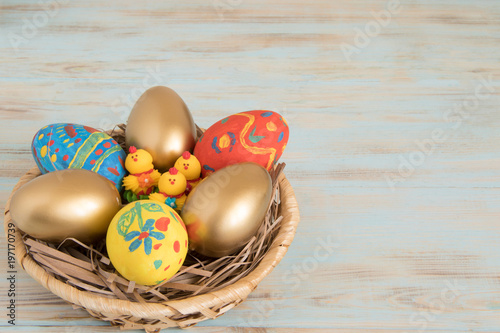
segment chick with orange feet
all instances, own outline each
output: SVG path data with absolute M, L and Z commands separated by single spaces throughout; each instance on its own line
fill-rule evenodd
M 150 153 L 145 150 L 131 146 L 125 161 L 125 167 L 130 174 L 123 179 L 123 185 L 126 191 L 124 195 L 129 202 L 146 198 L 153 192 L 159 181 L 161 174 L 153 167 L 153 159 Z
M 169 169 L 169 171 L 161 175 L 158 185 L 159 189 L 158 193 L 152 193 L 149 197 L 149 199 L 161 202 L 166 204 L 176 210 L 180 212 L 183 206 L 186 199 L 185 190 L 186 190 L 187 182 L 185 176 L 181 173 L 174 167 Z
M 201 181 L 201 165 L 197 158 L 188 151 L 186 151 L 179 157 L 175 163 L 174 167 L 179 170 L 179 172 L 183 174 L 187 180 L 186 195 L 190 193 Z

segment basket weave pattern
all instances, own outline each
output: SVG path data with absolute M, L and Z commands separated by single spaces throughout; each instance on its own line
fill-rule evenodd
M 280 197 L 279 208 L 282 219 L 277 231 L 268 249 L 256 267 L 246 275 L 235 282 L 217 290 L 177 300 L 171 300 L 152 303 L 126 300 L 101 296 L 91 292 L 77 288 L 56 278 L 36 261 L 27 249 L 24 234 L 16 227 L 15 238 L 15 251 L 18 262 L 26 272 L 47 289 L 56 295 L 70 303 L 76 308 L 83 308 L 92 316 L 119 326 L 123 329 L 143 329 L 147 332 L 159 332 L 161 328 L 175 327 L 186 328 L 208 319 L 214 319 L 223 314 L 245 300 L 263 278 L 268 275 L 284 256 L 294 237 L 300 217 L 298 207 L 292 187 L 282 172 L 278 179 L 278 189 Z M 12 220 L 9 209 L 12 196 L 20 187 L 41 174 L 37 167 L 33 167 L 21 178 L 14 188 L 6 204 L 5 211 L 4 226 L 7 235 L 7 227 Z

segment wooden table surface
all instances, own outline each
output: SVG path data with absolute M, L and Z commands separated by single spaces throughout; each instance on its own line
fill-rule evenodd
M 496 0 L 385 0 L 317 1 L 281 0 L 98 1 L 0 0 L 0 192 L 2 208 L 19 177 L 35 164 L 29 150 L 32 137 L 39 128 L 53 122 L 74 122 L 105 129 L 126 120 L 131 106 L 143 91 L 153 85 L 170 86 L 183 97 L 199 126 L 205 127 L 234 112 L 265 108 L 282 113 L 290 124 L 291 136 L 282 160 L 287 163 L 286 174 L 295 189 L 302 218 L 295 239 L 284 259 L 244 303 L 216 320 L 201 323 L 191 332 L 314 332 L 328 329 L 333 332 L 500 332 L 500 2 Z M 17 265 L 16 282 L 16 326 L 9 325 L 6 308 L 10 302 L 5 234 L 1 234 L 0 331 L 29 332 L 113 332 L 118 330 L 73 308 L 41 287 Z

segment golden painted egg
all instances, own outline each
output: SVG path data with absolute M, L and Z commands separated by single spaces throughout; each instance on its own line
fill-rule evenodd
M 69 237 L 75 238 L 85 243 L 91 243 L 103 238 L 112 219 L 121 207 L 121 201 L 119 193 L 113 183 L 104 177 L 94 172 L 83 169 L 68 169 L 51 172 L 37 177 L 24 185 L 15 192 L 11 200 L 10 209 L 12 218 L 20 230 L 38 239 L 58 243 Z
M 197 252 L 210 257 L 220 257 L 233 254 L 244 246 L 257 232 L 264 219 L 272 194 L 272 187 L 270 175 L 262 166 L 252 162 L 230 165 L 215 172 L 201 182 L 189 195 L 183 207 L 181 215 L 186 225 L 189 235 L 190 247 Z
M 122 276 L 131 281 L 144 285 L 154 285 L 171 278 L 182 266 L 188 251 L 188 238 L 184 223 L 178 214 L 165 204 L 149 200 L 139 200 L 127 205 L 118 212 L 109 225 L 106 240 L 108 255 L 114 267 Z
M 196 128 L 191 114 L 188 108 L 180 96 L 170 88 L 162 86 L 157 86 L 149 89 L 138 99 L 131 112 L 127 122 L 126 139 L 127 146 L 133 146 L 147 150 L 152 155 L 155 168 L 162 172 L 166 171 L 173 166 L 178 157 L 185 151 L 192 152 L 195 144 L 196 136 Z

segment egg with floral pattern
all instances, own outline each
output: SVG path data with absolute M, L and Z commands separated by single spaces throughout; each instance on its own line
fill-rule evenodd
M 266 110 L 254 110 L 234 114 L 223 119 L 210 126 L 197 141 L 194 152 L 201 165 L 202 176 L 204 177 L 224 167 L 238 163 L 247 162 L 254 162 L 269 170 L 277 163 L 287 145 L 289 134 L 288 125 L 284 117 L 275 112 Z
M 125 206 L 115 215 L 108 228 L 106 239 L 106 245 L 109 258 L 114 267 L 124 278 L 142 285 L 155 285 L 171 278 L 181 267 L 186 257 L 188 249 L 188 238 L 185 225 L 181 218 L 173 209 L 162 203 L 149 200 L 139 200 Z

